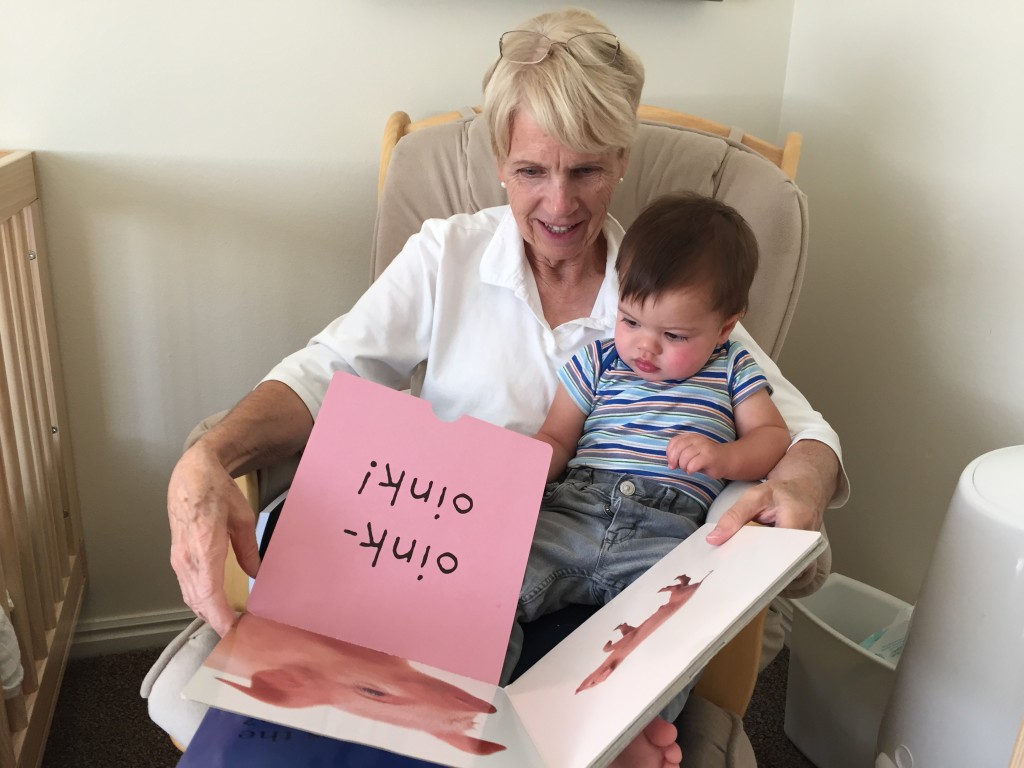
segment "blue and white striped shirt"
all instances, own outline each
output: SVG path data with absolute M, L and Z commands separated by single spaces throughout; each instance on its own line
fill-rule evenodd
M 752 394 L 769 386 L 763 372 L 746 349 L 739 343 L 729 340 L 716 348 L 703 369 L 687 379 L 653 382 L 642 380 L 619 357 L 611 339 L 590 343 L 573 356 L 559 372 L 559 379 L 573 400 L 587 416 L 576 454 L 568 463 L 569 467 L 587 467 L 650 477 L 679 489 L 707 507 L 724 487 L 724 481 L 701 474 L 688 474 L 679 469 L 669 470 L 666 463 L 666 451 L 669 440 L 681 432 L 696 432 L 721 443 L 735 440 L 737 436 L 732 409 Z

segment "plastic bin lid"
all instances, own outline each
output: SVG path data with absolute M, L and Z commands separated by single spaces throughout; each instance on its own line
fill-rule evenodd
M 979 457 L 971 479 L 975 490 L 982 499 L 993 508 L 992 512 L 1007 514 L 1020 526 L 1024 526 L 1024 446 L 1017 446 L 994 451 Z

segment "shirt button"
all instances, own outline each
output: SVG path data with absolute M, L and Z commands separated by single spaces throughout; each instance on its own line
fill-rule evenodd
M 619 491 L 625 496 L 632 496 L 636 490 L 634 483 L 628 480 L 621 482 L 619 487 Z

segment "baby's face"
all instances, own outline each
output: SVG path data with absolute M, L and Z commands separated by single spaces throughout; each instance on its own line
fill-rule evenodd
M 698 372 L 705 364 L 716 347 L 725 341 L 739 316 L 727 318 L 710 309 L 706 292 L 699 286 L 667 291 L 655 298 L 650 298 L 644 303 L 620 298 L 614 340 L 619 357 L 639 376 L 647 381 L 660 381 L 686 379 Z

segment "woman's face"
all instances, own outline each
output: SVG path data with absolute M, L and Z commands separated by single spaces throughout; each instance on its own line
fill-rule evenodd
M 626 158 L 616 151 L 600 154 L 584 154 L 569 149 L 541 129 L 529 113 L 520 112 L 513 121 L 508 157 L 498 164 L 498 177 L 506 186 L 509 202 L 530 257 L 550 266 L 595 255 L 614 189 L 626 170 Z

